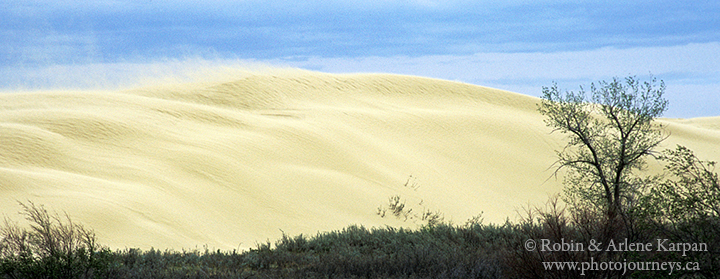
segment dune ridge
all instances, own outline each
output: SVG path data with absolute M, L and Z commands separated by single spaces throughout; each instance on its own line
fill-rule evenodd
M 114 248 L 192 248 L 206 245 L 211 248 L 228 249 L 255 247 L 255 243 L 278 238 L 284 232 L 292 235 L 339 229 L 351 224 L 370 226 L 415 226 L 417 220 L 403 220 L 392 217 L 380 218 L 376 213 L 378 206 L 385 206 L 390 196 L 399 195 L 414 211 L 429 210 L 444 212 L 445 219 L 460 223 L 484 210 L 485 221 L 500 222 L 515 216 L 515 209 L 528 204 L 543 204 L 549 195 L 561 191 L 560 179 L 551 178 L 555 152 L 564 144 L 562 135 L 551 133 L 536 110 L 537 98 L 469 84 L 419 77 L 383 74 L 329 74 L 287 69 L 243 74 L 223 81 L 159 84 L 125 91 L 52 91 L 0 94 L 0 211 L 12 220 L 20 220 L 18 201 L 30 200 L 66 214 L 96 231 L 100 241 Z M 720 161 L 720 117 L 689 119 L 661 119 L 672 134 L 662 147 L 670 148 L 677 142 L 688 146 L 704 159 Z

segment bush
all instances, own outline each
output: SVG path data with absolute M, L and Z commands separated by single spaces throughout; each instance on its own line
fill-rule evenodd
M 351 226 L 343 230 L 319 234 L 311 239 L 302 236 L 292 237 L 285 236 L 275 244 L 275 248 L 271 249 L 269 244 L 262 244 L 248 253 L 248 258 L 257 259 L 250 267 L 257 268 L 276 268 L 283 269 L 290 274 L 303 277 L 362 278 L 500 278 L 501 270 L 496 252 L 501 245 L 499 230 L 478 225 L 461 228 L 445 224 L 437 224 L 416 230 L 397 229 L 389 227 L 368 229 L 361 226 Z
M 0 257 L 1 278 L 579 278 L 668 278 L 667 271 L 642 271 L 625 274 L 591 271 L 581 276 L 577 270 L 547 270 L 542 263 L 550 261 L 579 262 L 587 261 L 592 257 L 596 261 L 701 261 L 701 272 L 673 273 L 671 277 L 681 275 L 712 278 L 717 271 L 717 250 L 706 253 L 694 253 L 682 258 L 671 258 L 678 253 L 612 253 L 582 251 L 550 252 L 528 251 L 523 245 L 529 239 L 547 239 L 556 242 L 573 240 L 577 243 L 588 243 L 590 239 L 598 239 L 607 227 L 607 219 L 593 219 L 605 215 L 603 211 L 579 210 L 568 211 L 556 198 L 550 200 L 547 207 L 528 210 L 527 216 L 516 223 L 506 222 L 501 225 L 482 225 L 478 217 L 461 226 L 444 223 L 424 226 L 418 229 L 348 227 L 343 230 L 321 233 L 311 237 L 285 235 L 274 243 L 266 242 L 246 252 L 196 251 L 149 250 L 129 249 L 113 252 L 96 244 L 92 233 L 73 223 L 33 205 L 24 206 L 28 219 L 34 223 L 28 231 L 6 221 L 2 234 Z M 676 227 L 642 231 L 649 237 L 666 237 L 674 241 L 682 241 L 688 227 L 697 232 L 710 223 L 685 222 Z
M 667 163 L 665 169 L 670 177 L 657 185 L 642 199 L 643 211 L 645 215 L 647 230 L 660 237 L 670 239 L 674 242 L 685 243 L 705 243 L 708 248 L 707 252 L 694 253 L 682 261 L 690 260 L 699 262 L 703 268 L 697 272 L 685 272 L 686 274 L 713 277 L 720 273 L 720 180 L 714 170 L 715 162 L 701 160 L 688 148 L 679 145 L 673 150 L 666 150 L 660 158 Z
M 91 230 L 87 230 L 80 225 L 73 223 L 67 216 L 65 221 L 57 214 L 51 215 L 43 208 L 29 202 L 28 205 L 20 203 L 23 208 L 26 219 L 31 222 L 30 229 L 22 229 L 15 224 L 6 219 L 4 226 L 0 230 L 0 273 L 8 278 L 90 278 L 100 276 L 106 270 L 110 257 L 110 251 L 96 243 L 95 236 Z

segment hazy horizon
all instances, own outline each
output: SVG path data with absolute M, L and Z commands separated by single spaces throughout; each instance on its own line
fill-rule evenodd
M 541 95 L 541 87 L 557 81 L 562 88 L 577 90 L 579 85 L 631 74 L 646 78 L 650 73 L 666 82 L 670 107 L 665 117 L 684 117 L 717 116 L 720 111 L 720 27 L 720 2 L 637 1 L 614 3 L 554 0 L 536 1 L 311 1 L 292 3 L 281 1 L 201 1 L 98 0 L 76 3 L 61 1 L 23 1 L 0 1 L 1 30 L 4 40 L 0 47 L 0 90 L 71 88 L 106 88 L 142 84 L 144 80 L 183 77 L 201 68 L 210 71 L 219 66 L 267 65 L 277 67 L 293 67 L 331 73 L 352 73 L 363 72 L 403 74 L 453 80 L 536 96 Z

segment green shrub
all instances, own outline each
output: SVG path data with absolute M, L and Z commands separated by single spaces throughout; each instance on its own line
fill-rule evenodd
M 0 230 L 0 274 L 10 278 L 90 278 L 102 276 L 110 259 L 110 251 L 96 243 L 94 233 L 71 221 L 68 217 L 64 221 L 58 214 L 50 215 L 42 206 L 38 207 L 30 201 L 28 205 L 20 203 L 23 208 L 26 219 L 31 222 L 30 229 L 21 229 L 15 224 L 6 219 L 4 225 Z
M 529 210 L 527 216 L 516 223 L 493 224 L 485 225 L 476 218 L 461 226 L 444 223 L 424 226 L 418 229 L 391 228 L 367 228 L 360 226 L 350 226 L 342 230 L 320 233 L 310 237 L 304 235 L 292 236 L 285 235 L 274 243 L 266 242 L 244 253 L 202 250 L 187 251 L 127 249 L 113 252 L 96 244 L 92 233 L 71 222 L 49 214 L 43 209 L 33 205 L 25 206 L 26 216 L 34 223 L 28 231 L 6 221 L 2 231 L 0 269 L 2 278 L 575 278 L 580 277 L 577 271 L 556 271 L 543 269 L 542 261 L 585 261 L 594 256 L 596 261 L 624 259 L 638 261 L 681 261 L 697 260 L 703 263 L 702 272 L 683 275 L 712 278 L 715 252 L 690 255 L 683 259 L 672 258 L 677 253 L 593 254 L 573 252 L 564 253 L 528 251 L 522 246 L 527 239 L 547 239 L 558 241 L 563 238 L 585 243 L 601 234 L 606 225 L 599 219 L 588 219 L 592 214 L 580 215 L 581 209 L 569 213 L 553 199 L 547 208 Z M 668 278 L 667 272 L 640 271 L 623 275 L 615 273 L 588 272 L 581 278 Z M 667 227 L 665 231 L 653 230 L 643 231 L 650 237 L 666 237 L 679 241 L 672 235 L 683 233 L 682 229 L 690 227 L 700 230 L 708 224 L 688 222 L 677 228 Z

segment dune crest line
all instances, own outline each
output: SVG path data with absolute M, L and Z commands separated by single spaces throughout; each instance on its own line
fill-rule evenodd
M 549 178 L 557 149 L 562 147 L 562 135 L 551 134 L 536 109 L 539 98 L 469 84 L 419 77 L 383 74 L 328 74 L 298 70 L 251 73 L 225 81 L 161 84 L 121 91 L 49 91 L 0 94 L 0 211 L 11 219 L 20 221 L 18 201 L 31 200 L 53 210 L 66 211 L 73 219 L 96 231 L 99 241 L 115 248 L 189 248 L 206 245 L 212 248 L 228 249 L 254 247 L 256 242 L 279 238 L 283 231 L 291 235 L 339 229 L 355 223 L 369 226 L 413 226 L 413 222 L 376 216 L 375 209 L 397 194 L 408 202 L 444 212 L 446 219 L 461 222 L 483 211 L 486 222 L 500 222 L 515 215 L 515 209 L 528 203 L 540 204 L 561 189 L 561 181 Z M 705 159 L 720 161 L 720 117 L 689 119 L 662 119 L 672 134 L 662 147 L 671 149 L 675 143 L 683 143 Z M 417 187 L 403 187 L 411 175 Z

